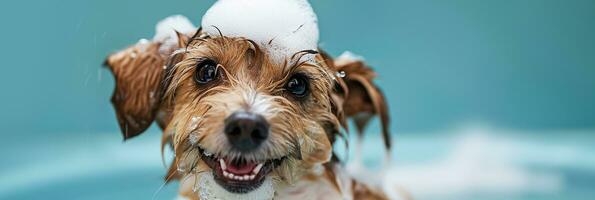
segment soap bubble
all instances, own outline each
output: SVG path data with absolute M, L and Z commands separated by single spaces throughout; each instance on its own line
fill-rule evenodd
M 195 130 L 198 126 L 198 123 L 200 119 L 201 118 L 197 116 L 193 116 L 191 119 L 190 124 L 188 128 L 189 131 Z
M 194 145 L 198 143 L 198 134 L 196 133 L 191 133 L 189 136 L 189 140 L 190 144 Z
M 177 164 L 177 171 L 180 173 L 186 173 L 188 169 L 187 168 L 186 164 L 183 162 L 181 162 Z

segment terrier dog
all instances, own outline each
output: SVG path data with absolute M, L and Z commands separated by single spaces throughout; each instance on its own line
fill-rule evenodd
M 341 162 L 333 152 L 333 145 L 338 137 L 344 137 L 347 130 L 347 119 L 352 118 L 360 136 L 372 116 L 380 115 L 385 148 L 390 149 L 389 119 L 386 102 L 380 90 L 372 82 L 376 74 L 361 60 L 347 58 L 333 59 L 321 49 L 303 49 L 279 60 L 269 49 L 270 41 L 264 43 L 248 37 L 229 35 L 212 25 L 211 32 L 200 28 L 179 30 L 169 39 L 175 43 L 156 40 L 144 40 L 108 57 L 105 63 L 114 75 L 116 85 L 112 100 L 120 127 L 126 140 L 142 133 L 155 121 L 163 130 L 162 149 L 171 146 L 175 155 L 164 181 L 181 180 L 180 198 L 188 199 L 388 199 L 381 190 L 353 179 L 343 168 Z

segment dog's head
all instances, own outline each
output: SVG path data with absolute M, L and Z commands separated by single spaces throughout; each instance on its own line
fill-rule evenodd
M 112 98 L 122 132 L 126 139 L 141 134 L 155 120 L 164 130 L 164 144 L 172 144 L 175 157 L 167 179 L 174 177 L 209 177 L 228 192 L 243 194 L 259 188 L 264 183 L 283 184 L 292 182 L 331 160 L 334 138 L 346 124 L 343 114 L 368 116 L 386 113 L 383 97 L 372 84 L 373 72 L 361 62 L 336 63 L 328 56 L 317 49 L 318 33 L 315 15 L 306 1 L 259 1 L 263 5 L 280 3 L 279 7 L 289 7 L 292 12 L 273 12 L 278 13 L 288 13 L 298 20 L 277 20 L 277 24 L 262 27 L 258 30 L 237 21 L 247 18 L 258 25 L 277 16 L 259 15 L 266 12 L 254 12 L 245 6 L 255 6 L 255 1 L 239 7 L 250 12 L 241 18 L 234 17 L 231 21 L 226 20 L 235 12 L 227 12 L 226 8 L 236 9 L 235 1 L 219 1 L 203 18 L 203 26 L 211 29 L 194 33 L 185 31 L 169 38 L 178 42 L 143 41 L 109 57 L 106 62 L 116 78 L 116 89 Z M 230 34 L 226 36 L 214 24 L 224 25 Z M 347 76 L 336 76 L 338 71 L 348 72 Z M 365 126 L 369 117 L 365 117 L 359 125 Z M 355 96 L 348 93 L 353 87 Z M 383 123 L 389 119 L 382 116 Z
M 283 62 L 276 62 L 253 41 L 237 37 L 202 37 L 197 34 L 192 38 L 179 34 L 179 49 L 169 58 L 158 62 L 136 61 L 147 66 L 121 67 L 123 56 L 116 54 L 108 59 L 108 64 L 117 78 L 117 88 L 113 99 L 124 135 L 128 137 L 140 134 L 155 117 L 165 129 L 166 137 L 170 137 L 175 151 L 174 165 L 179 175 L 196 174 L 210 171 L 217 183 L 229 191 L 237 193 L 249 192 L 257 188 L 268 178 L 276 182 L 291 182 L 313 167 L 329 161 L 332 154 L 332 138 L 339 132 L 340 120 L 336 103 L 333 99 L 335 74 L 322 55 L 313 50 L 299 51 Z M 133 59 L 157 58 L 142 54 Z M 126 74 L 124 69 L 138 72 Z
M 195 173 L 205 170 L 212 171 L 216 182 L 228 190 L 241 193 L 250 191 L 260 186 L 267 177 L 290 182 L 301 173 L 299 169 L 309 169 L 314 165 L 326 162 L 330 159 L 332 150 L 328 135 L 336 134 L 340 122 L 334 113 L 331 98 L 333 87 L 333 76 L 320 57 L 318 63 L 314 60 L 302 61 L 303 56 L 318 53 L 310 50 L 298 52 L 284 63 L 276 63 L 254 42 L 247 39 L 223 36 L 214 38 L 195 38 L 177 54 L 179 61 L 168 70 L 166 80 L 170 83 L 165 87 L 164 97 L 172 106 L 172 119 L 165 129 L 174 133 L 173 143 L 176 155 L 176 164 L 181 173 Z

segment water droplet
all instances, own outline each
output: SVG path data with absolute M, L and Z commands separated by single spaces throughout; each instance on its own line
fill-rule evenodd
M 191 133 L 189 137 L 189 142 L 193 145 L 197 144 L 198 142 L 198 138 L 197 133 Z
M 346 75 L 345 71 L 338 71 L 336 74 L 337 77 L 342 78 L 346 76 Z
M 186 173 L 187 169 L 187 168 L 185 164 L 181 162 L 182 163 L 178 163 L 177 167 L 177 171 L 181 173 Z
M 197 116 L 193 116 L 191 119 L 190 124 L 188 128 L 189 131 L 195 130 L 198 126 L 199 123 L 198 123 L 200 119 L 201 118 Z
M 318 165 L 314 165 L 312 169 L 312 173 L 313 172 L 318 175 L 322 175 L 324 172 L 324 167 L 320 164 L 316 164 Z

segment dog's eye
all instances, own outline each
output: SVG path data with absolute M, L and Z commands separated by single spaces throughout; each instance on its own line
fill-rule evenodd
M 204 84 L 216 79 L 218 74 L 218 69 L 217 64 L 214 60 L 207 59 L 197 64 L 196 72 L 194 78 L 197 83 Z
M 308 80 L 306 76 L 302 74 L 297 74 L 290 78 L 285 87 L 287 91 L 294 95 L 298 97 L 303 97 L 308 93 L 309 85 Z

